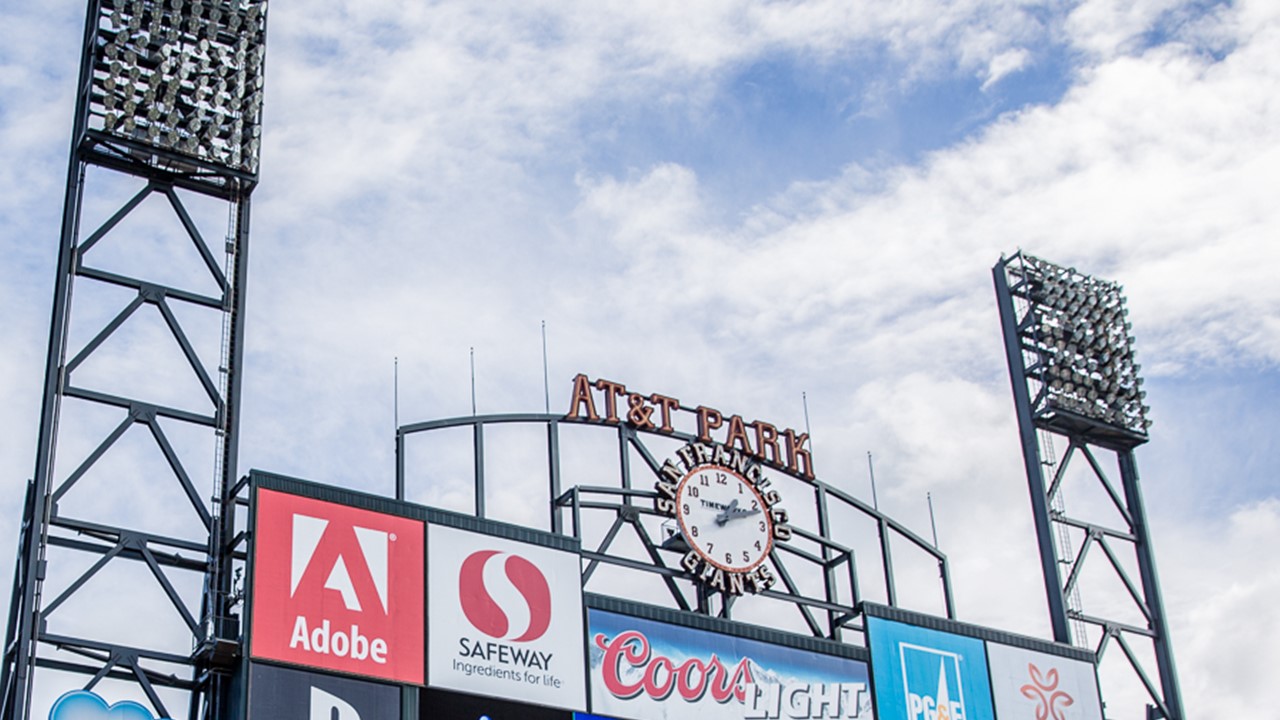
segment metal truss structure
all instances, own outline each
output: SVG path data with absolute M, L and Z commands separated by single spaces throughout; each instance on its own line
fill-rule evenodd
M 654 509 L 655 484 L 670 447 L 696 439 L 691 433 L 642 430 L 628 424 L 572 420 L 553 414 L 515 414 L 464 417 L 405 425 L 397 429 L 397 500 L 405 500 L 407 440 L 430 432 L 469 429 L 472 438 L 471 491 L 475 516 L 486 518 L 486 432 L 499 426 L 524 425 L 545 436 L 546 497 L 551 531 L 579 539 L 585 563 L 583 585 L 586 591 L 617 595 L 616 576 L 609 580 L 598 577 L 604 568 L 656 577 L 665 587 L 666 603 L 678 609 L 727 619 L 735 616 L 735 605 L 749 598 L 708 590 L 678 563 L 688 546 L 669 522 Z M 900 604 L 899 570 L 895 568 L 893 546 L 936 568 L 935 587 L 940 610 L 954 620 L 954 606 L 946 555 L 918 535 L 866 503 L 830 485 L 776 465 L 765 464 L 765 472 L 788 482 L 785 498 L 791 513 L 792 540 L 776 543 L 768 559 L 779 584 L 755 596 L 793 608 L 793 626 L 816 637 L 858 642 L 864 630 L 859 603 L 868 598 L 895 606 Z M 615 435 L 617 465 L 613 468 L 593 466 L 592 474 L 603 479 L 598 486 L 564 482 L 562 436 L 564 428 L 586 426 Z M 859 567 L 856 554 L 872 543 L 875 549 Z M 763 624 L 778 627 L 782 618 L 773 612 Z M 812 516 L 799 512 L 806 501 L 812 501 Z
M 124 695 L 149 703 L 158 717 L 175 717 L 176 702 L 186 702 L 190 717 L 220 717 L 219 698 L 239 648 L 231 572 L 237 553 L 234 540 L 238 421 L 251 194 L 257 182 L 265 11 L 264 0 L 89 0 L 78 80 L 34 475 L 29 482 L 17 558 L 1 684 L 0 719 L 25 720 L 62 690 L 111 683 Z M 185 253 L 194 260 L 196 282 L 156 281 L 169 270 L 154 253 L 136 252 L 130 224 L 143 206 L 167 216 L 168 230 L 153 238 L 166 258 Z M 188 376 L 178 379 L 156 369 L 153 346 L 128 342 L 124 356 L 103 350 L 149 317 Z M 81 229 L 87 199 L 99 206 L 106 187 L 133 186 L 136 190 L 87 235 Z M 110 460 L 136 439 L 158 458 L 155 473 Z M 197 387 L 195 403 L 172 403 L 169 386 L 182 381 Z M 166 491 L 186 498 L 186 509 L 147 502 Z M 172 617 L 139 610 L 144 595 Z M 160 638 L 151 628 L 169 622 L 179 637 Z M 194 444 L 214 450 L 200 463 L 186 449 Z M 227 230 L 209 228 L 208 215 L 227 218 Z M 64 607 L 87 604 L 92 612 L 58 612 Z M 119 298 L 118 312 L 107 307 L 104 298 Z M 92 371 L 108 355 L 106 372 Z
M 1116 648 L 1149 697 L 1146 716 L 1185 720 L 1140 486 L 1134 449 L 1147 441 L 1149 425 L 1124 302 L 1119 286 L 1020 253 L 999 262 L 993 271 L 1052 626 L 1055 641 L 1087 646 L 1090 626 L 1101 631 L 1095 651 L 1100 665 Z M 1080 593 L 1083 585 L 1114 591 L 1100 614 L 1091 614 L 1084 609 Z M 1081 516 L 1067 514 L 1064 497 L 1067 487 L 1101 498 Z M 1154 663 L 1156 680 L 1149 671 Z

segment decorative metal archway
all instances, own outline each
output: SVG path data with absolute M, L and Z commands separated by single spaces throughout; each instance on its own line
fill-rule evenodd
M 471 436 L 473 510 L 477 517 L 486 517 L 486 430 L 514 425 L 543 429 L 546 441 L 546 498 L 551 531 L 578 538 L 582 545 L 584 589 L 593 591 L 592 582 L 602 568 L 610 567 L 657 577 L 666 589 L 667 602 L 678 609 L 731 619 L 738 596 L 704 589 L 677 561 L 687 547 L 674 529 L 661 525 L 665 517 L 654 509 L 655 485 L 664 457 L 658 445 L 697 440 L 690 432 L 645 430 L 623 422 L 592 422 L 551 414 L 502 414 L 453 418 L 403 425 L 396 430 L 396 498 L 406 500 L 409 440 L 434 432 L 469 428 Z M 901 603 L 893 545 L 901 543 L 936 566 L 941 607 L 948 618 L 955 619 L 947 556 L 914 532 L 863 501 L 827 483 L 776 464 L 764 463 L 765 472 L 790 479 L 789 506 L 799 502 L 795 487 L 806 488 L 815 508 L 811 525 L 792 523 L 793 539 L 776 544 L 767 559 L 780 582 L 758 595 L 793 607 L 804 629 L 816 637 L 850 640 L 845 631 L 862 634 L 859 605 L 872 587 L 874 596 L 895 607 Z M 563 428 L 590 426 L 614 435 L 617 450 L 616 485 L 567 484 L 562 468 Z M 856 558 L 866 549 L 844 539 L 853 523 L 862 523 L 874 531 L 876 561 L 861 569 Z M 603 531 L 588 537 L 587 526 L 592 518 Z M 818 581 L 804 583 L 800 576 Z

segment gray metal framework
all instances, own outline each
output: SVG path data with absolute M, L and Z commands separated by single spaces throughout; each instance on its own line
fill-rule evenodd
M 189 698 L 189 717 L 220 717 L 219 702 L 239 645 L 231 567 L 243 553 L 234 537 L 238 422 L 251 194 L 257 182 L 265 11 L 264 0 L 89 0 L 78 78 L 35 468 L 27 489 L 0 680 L 0 719 L 31 718 L 37 676 L 55 683 L 71 675 L 83 690 L 114 680 L 127 683 L 163 717 L 175 717 L 160 696 L 164 690 Z M 150 311 L 158 315 L 204 397 L 199 410 L 149 401 L 113 378 L 82 379 L 82 369 L 121 328 Z M 164 487 L 174 488 L 189 500 L 194 539 L 149 531 L 158 518 L 139 501 L 125 520 L 108 516 L 89 499 L 75 516 L 65 508 L 85 492 L 86 481 L 120 440 L 142 433 L 170 470 L 167 476 L 109 478 L 140 499 Z M 96 262 L 97 250 L 119 240 L 121 224 L 153 196 L 177 219 L 165 243 L 193 248 L 208 275 L 197 288 L 157 283 L 153 260 L 124 251 L 129 268 L 108 270 Z M 135 581 L 139 563 L 187 632 L 178 651 L 155 642 L 125 643 L 104 639 L 154 618 L 116 614 L 113 604 L 91 590 L 121 573 Z M 138 191 L 87 236 L 80 228 L 84 203 L 100 184 L 136 183 Z M 82 459 L 58 458 L 59 444 L 68 442 L 70 420 L 111 414 L 119 421 Z M 124 292 L 132 298 L 99 325 L 94 310 L 73 304 L 73 288 L 82 293 Z M 212 466 L 194 467 L 173 438 L 196 434 L 214 447 Z M 224 208 L 228 221 L 225 236 L 200 226 L 191 204 L 211 202 Z M 93 617 L 69 618 L 57 611 L 79 595 L 94 603 Z M 152 365 L 146 348 L 130 347 L 132 358 L 145 374 Z M 72 347 L 73 306 L 78 309 L 76 332 L 89 328 L 88 343 Z
M 1087 644 L 1086 628 L 1097 627 L 1102 635 L 1095 649 L 1100 664 L 1114 644 L 1150 698 L 1146 716 L 1185 720 L 1140 486 L 1134 449 L 1148 440 L 1146 413 L 1122 296 L 1119 287 L 1021 253 L 999 261 L 993 272 L 1054 639 L 1062 643 Z M 1138 623 L 1118 619 L 1112 610 L 1104 617 L 1086 613 L 1079 600 L 1088 567 L 1096 584 L 1100 577 L 1118 579 L 1142 620 Z M 1100 488 L 1109 506 L 1106 513 L 1095 511 L 1082 518 L 1067 515 L 1063 495 L 1068 479 Z M 1150 662 L 1139 655 L 1144 642 L 1154 657 L 1156 681 L 1149 671 Z M 1083 537 L 1078 550 L 1072 549 L 1071 537 Z M 1137 566 L 1136 583 L 1126 560 Z M 1118 473 L 1119 487 L 1110 475 Z
M 585 561 L 583 587 L 591 592 L 591 578 L 605 565 L 655 575 L 664 583 L 674 608 L 729 619 L 738 597 L 704 589 L 678 562 L 686 547 L 677 535 L 655 537 L 653 528 L 666 518 L 654 510 L 655 485 L 664 457 L 650 447 L 655 439 L 686 442 L 696 439 L 691 433 L 644 430 L 625 423 L 592 422 L 548 414 L 509 414 L 461 417 L 406 425 L 396 429 L 397 500 L 406 499 L 406 441 L 415 435 L 454 428 L 471 428 L 473 454 L 473 511 L 477 517 L 486 518 L 486 480 L 485 449 L 486 429 L 501 425 L 542 426 L 546 439 L 547 494 L 550 530 L 579 539 Z M 947 618 L 955 618 L 947 556 L 912 531 L 861 500 L 819 480 L 810 480 L 779 465 L 764 463 L 772 471 L 790 477 L 809 489 L 816 511 L 816 527 L 799 526 L 792 515 L 792 541 L 776 543 L 768 559 L 780 582 L 759 596 L 793 605 L 803 627 L 815 637 L 843 640 L 843 631 L 863 632 L 859 607 L 869 583 L 875 582 L 889 605 L 900 604 L 891 545 L 897 540 L 936 564 L 940 594 Z M 567 426 L 593 426 L 616 436 L 618 486 L 565 485 L 562 481 L 561 430 Z M 846 515 L 875 527 L 879 572 L 859 572 L 854 547 L 836 539 L 842 528 L 833 526 L 834 518 Z M 609 524 L 600 541 L 590 546 L 583 533 L 584 517 L 590 515 Z M 810 590 L 795 578 L 802 574 L 809 578 L 815 573 L 821 577 L 821 591 Z M 640 552 L 629 551 L 620 539 L 626 534 L 639 541 Z M 792 508 L 805 499 L 789 491 L 784 502 Z M 633 454 L 642 460 L 640 468 L 633 461 Z

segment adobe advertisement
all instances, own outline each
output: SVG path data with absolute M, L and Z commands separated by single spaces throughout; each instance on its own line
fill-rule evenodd
M 1002 720 L 1099 720 L 1103 718 L 1095 667 L 1087 662 L 1001 644 L 988 642 L 987 655 L 996 710 Z
M 994 720 L 994 715 L 983 641 L 976 639 L 869 616 L 866 623 L 874 677 L 876 710 L 881 720 Z
M 260 488 L 256 503 L 251 651 L 252 657 L 406 683 L 424 683 L 424 529 L 419 521 Z
M 592 712 L 644 720 L 696 718 L 710 720 L 873 718 L 867 663 L 848 658 L 807 651 L 593 609 L 588 611 Z
M 353 679 L 345 677 L 255 663 L 250 672 L 249 707 L 248 717 L 259 720 L 401 720 L 401 694 L 398 686 Z
M 579 554 L 433 524 L 428 531 L 430 605 L 428 623 L 429 682 L 433 686 L 575 710 L 585 709 L 585 686 L 580 562 Z

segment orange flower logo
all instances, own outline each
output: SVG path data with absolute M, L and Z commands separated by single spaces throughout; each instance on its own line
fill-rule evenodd
M 1062 709 L 1074 704 L 1074 700 L 1068 693 L 1057 689 L 1059 682 L 1059 675 L 1057 669 L 1050 669 L 1047 673 L 1043 673 L 1033 664 L 1029 662 L 1028 667 L 1032 683 L 1021 686 L 1020 691 L 1026 698 L 1037 701 L 1036 712 L 1036 720 L 1066 720 Z

